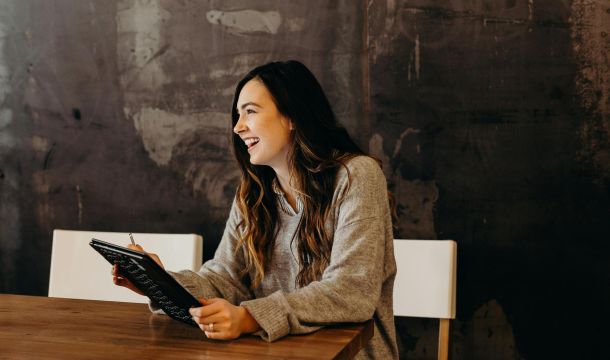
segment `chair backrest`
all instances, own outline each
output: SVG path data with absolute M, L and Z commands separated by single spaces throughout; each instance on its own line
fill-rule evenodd
M 393 300 L 395 316 L 424 317 L 429 318 L 454 319 L 456 311 L 456 289 L 457 243 L 452 240 L 407 240 L 395 239 L 394 244 L 394 250 L 397 267 L 397 273 L 394 285 Z
M 54 230 L 51 263 L 49 289 L 48 296 L 81 299 L 104 300 L 145 303 L 147 298 L 134 293 L 127 289 L 112 284 L 111 266 L 103 257 L 90 247 L 89 242 L 93 238 L 124 246 L 130 243 L 128 233 L 60 230 Z M 194 234 L 165 234 L 133 233 L 134 240 L 147 251 L 158 254 L 167 270 L 198 270 L 202 263 L 203 240 L 201 236 Z

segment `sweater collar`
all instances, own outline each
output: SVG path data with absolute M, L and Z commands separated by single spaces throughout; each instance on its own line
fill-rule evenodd
M 296 200 L 296 204 L 297 206 L 296 211 L 292 207 L 287 200 L 284 192 L 279 184 L 277 177 L 272 180 L 272 189 L 275 194 L 278 195 L 278 201 L 282 210 L 287 214 L 293 216 L 302 213 L 303 208 L 303 204 L 299 195 L 297 195 Z

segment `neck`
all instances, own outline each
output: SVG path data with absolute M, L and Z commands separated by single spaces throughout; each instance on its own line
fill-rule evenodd
M 279 183 L 281 188 L 285 195 L 287 200 L 293 209 L 296 209 L 296 192 L 294 189 L 294 179 L 290 177 L 288 169 L 278 169 L 274 168 Z

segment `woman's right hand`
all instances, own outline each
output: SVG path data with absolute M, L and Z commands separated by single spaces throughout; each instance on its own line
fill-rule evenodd
M 145 294 L 141 292 L 138 288 L 133 285 L 133 283 L 119 273 L 118 265 L 114 264 L 112 268 L 113 282 L 116 285 L 128 288 L 138 294 L 145 296 Z M 133 250 L 138 251 L 145 253 L 150 256 L 153 260 L 163 268 L 164 267 L 161 261 L 157 255 L 153 253 L 149 253 L 145 252 L 143 248 L 139 245 L 129 244 L 127 247 Z

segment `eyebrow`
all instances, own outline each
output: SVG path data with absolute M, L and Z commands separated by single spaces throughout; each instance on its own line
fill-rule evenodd
M 262 107 L 258 104 L 253 102 L 249 102 L 242 104 L 241 107 L 242 110 L 249 105 L 252 105 L 260 108 Z M 239 112 L 239 109 L 236 110 Z

